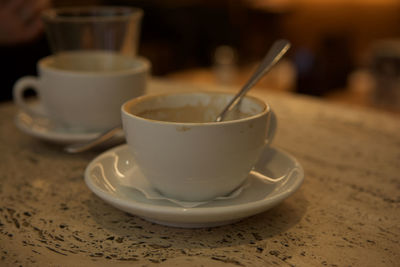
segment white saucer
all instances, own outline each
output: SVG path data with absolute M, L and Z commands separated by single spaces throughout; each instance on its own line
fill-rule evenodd
M 80 142 L 88 141 L 98 136 L 101 132 L 85 132 L 73 130 L 58 125 L 50 120 L 50 119 L 32 116 L 20 110 L 15 117 L 15 123 L 18 128 L 23 132 L 27 134 L 42 140 L 55 143 L 66 144 L 70 144 Z M 121 130 L 121 134 L 116 135 L 115 139 L 119 139 L 123 140 L 123 133 Z
M 286 178 L 274 183 L 253 175 L 249 175 L 249 184 L 236 198 L 215 200 L 202 205 L 191 208 L 183 207 L 167 200 L 160 200 L 148 199 L 140 192 L 124 185 L 127 179 L 134 179 L 135 163 L 126 144 L 109 150 L 96 157 L 87 167 L 85 173 L 85 181 L 90 190 L 105 201 L 119 209 L 153 222 L 170 226 L 192 228 L 218 226 L 234 222 L 249 216 L 263 212 L 278 204 L 298 189 L 304 178 L 303 168 L 295 158 L 282 150 L 275 148 L 266 149 L 256 166 L 255 171 L 269 177 L 278 178 Z

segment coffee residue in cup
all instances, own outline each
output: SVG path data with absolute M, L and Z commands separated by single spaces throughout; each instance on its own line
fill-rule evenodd
M 191 106 L 187 105 L 182 107 L 176 108 L 160 108 L 148 110 L 135 114 L 140 117 L 152 120 L 171 122 L 196 123 L 200 123 L 213 122 L 218 115 L 220 111 L 204 106 Z M 248 117 L 253 115 L 251 114 L 243 113 L 238 110 L 234 110 L 226 117 L 225 121 L 230 120 L 242 119 Z

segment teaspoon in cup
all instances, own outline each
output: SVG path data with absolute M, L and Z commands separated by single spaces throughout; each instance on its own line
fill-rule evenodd
M 257 69 L 251 77 L 238 93 L 234 97 L 223 110 L 214 121 L 218 122 L 223 121 L 227 113 L 229 113 L 241 100 L 250 89 L 279 61 L 288 50 L 291 45 L 289 41 L 282 39 L 274 42 L 274 43 L 261 63 Z

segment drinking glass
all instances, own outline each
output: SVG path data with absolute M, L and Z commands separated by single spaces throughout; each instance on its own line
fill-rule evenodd
M 83 51 L 102 51 L 118 53 L 129 56 L 135 56 L 137 52 L 139 40 L 141 21 L 144 12 L 140 8 L 112 6 L 89 6 L 87 7 L 68 7 L 48 9 L 44 11 L 42 17 L 45 25 L 46 33 L 53 54 L 58 54 L 62 52 Z

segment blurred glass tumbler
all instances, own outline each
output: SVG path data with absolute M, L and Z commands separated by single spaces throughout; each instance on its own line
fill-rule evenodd
M 101 6 L 92 6 L 90 7 L 70 7 L 50 9 L 44 11 L 42 17 L 45 25 L 47 37 L 54 55 L 63 52 L 82 50 L 98 50 L 119 53 L 128 56 L 136 56 L 139 40 L 141 20 L 143 15 L 143 11 L 137 8 L 125 7 Z

